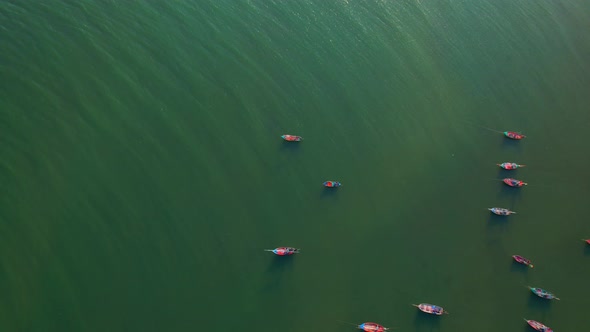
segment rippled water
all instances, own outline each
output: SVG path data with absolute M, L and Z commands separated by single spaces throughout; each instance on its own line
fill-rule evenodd
M 528 331 L 523 317 L 540 321 L 558 331 L 582 330 L 590 321 L 584 309 L 589 295 L 590 249 L 579 240 L 590 236 L 587 218 L 590 106 L 590 4 L 584 0 L 392 1 L 272 0 L 130 1 L 4 1 L 0 2 L 0 226 L 0 329 L 4 331 L 354 331 L 354 327 L 341 322 L 375 321 L 402 331 Z M 422 302 L 440 304 L 452 314 L 439 318 L 421 315 L 411 304 Z M 303 248 L 300 255 L 282 260 L 262 250 L 284 245 Z M 544 302 L 528 292 L 526 285 L 549 289 L 562 299 L 558 302 Z M 519 212 L 505 220 L 491 217 L 486 208 L 499 205 Z M 530 183 L 519 191 L 504 187 L 499 179 L 510 175 Z M 531 258 L 536 268 L 527 270 L 511 263 L 512 253 Z M 512 173 L 502 172 L 494 164 L 511 160 L 528 166 Z M 495 131 L 520 130 L 528 136 L 521 142 L 508 141 Z M 344 187 L 329 192 L 320 186 L 324 180 L 340 180 Z M 303 135 L 301 144 L 283 143 L 280 134 Z

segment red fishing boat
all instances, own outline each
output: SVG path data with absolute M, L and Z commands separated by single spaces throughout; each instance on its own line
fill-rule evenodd
M 590 239 L 583 239 L 583 241 L 590 245 Z
M 265 251 L 269 251 L 274 253 L 275 255 L 282 256 L 287 256 L 299 253 L 300 249 L 289 247 L 277 247 L 279 248 L 271 249 L 265 249 Z
M 533 268 L 534 267 L 530 260 L 523 257 L 519 255 L 514 255 L 512 256 L 515 261 L 521 264 L 529 266 L 531 268 Z
M 512 214 L 516 214 L 516 212 L 515 212 L 504 208 L 494 207 L 492 208 L 488 208 L 488 210 L 497 215 L 504 216 L 508 216 Z
M 368 332 L 382 332 L 390 329 L 379 324 L 371 322 L 367 322 L 359 325 L 358 326 L 359 329 Z
M 525 167 L 527 165 L 521 165 L 516 163 L 508 162 L 503 162 L 505 163 L 497 164 L 497 165 L 502 168 L 506 170 L 514 170 L 521 167 Z
M 449 313 L 442 308 L 442 307 L 430 304 L 424 303 L 422 303 L 418 305 L 412 304 L 412 305 L 416 307 L 421 311 L 429 314 L 438 315 L 447 314 Z
M 525 317 L 524 319 L 528 324 L 530 326 L 534 329 L 541 332 L 553 332 L 553 330 L 552 329 L 537 321 L 531 320 L 527 320 Z
M 523 181 L 512 178 L 504 178 L 503 181 L 506 185 L 513 187 L 521 187 L 527 185 L 527 183 L 523 182 Z
M 507 131 L 503 133 L 505 134 L 504 135 L 509 138 L 512 139 L 516 140 L 520 140 L 526 137 L 525 135 L 515 132 L 511 131 Z
M 298 142 L 302 140 L 304 139 L 300 136 L 290 135 L 286 134 L 281 136 L 285 141 L 294 142 Z

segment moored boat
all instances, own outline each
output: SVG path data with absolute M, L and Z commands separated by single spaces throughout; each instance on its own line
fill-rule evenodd
M 529 266 L 531 268 L 533 268 L 534 267 L 531 261 L 530 260 L 523 257 L 519 255 L 514 255 L 512 256 L 515 261 L 521 264 Z
M 525 167 L 527 165 L 521 165 L 516 163 L 508 162 L 503 162 L 505 163 L 497 164 L 497 165 L 502 168 L 506 170 L 514 170 L 521 167 Z
M 438 315 L 447 314 L 449 313 L 442 308 L 442 307 L 435 305 L 424 303 L 422 303 L 418 305 L 412 304 L 412 305 L 416 307 L 421 311 L 429 314 Z
M 337 181 L 325 181 L 323 184 L 323 186 L 331 188 L 340 187 L 341 185 L 341 183 Z
M 382 332 L 390 329 L 379 324 L 371 322 L 366 322 L 359 325 L 358 326 L 359 329 L 368 332 Z
M 553 330 L 552 329 L 537 321 L 533 320 L 527 320 L 525 317 L 524 319 L 527 323 L 530 326 L 534 329 L 541 332 L 553 332 Z
M 523 182 L 523 181 L 512 178 L 504 178 L 503 181 L 506 185 L 513 187 L 521 187 L 527 185 L 527 183 Z
M 282 256 L 287 256 L 299 253 L 300 249 L 289 247 L 277 247 L 279 248 L 271 249 L 265 249 L 265 251 L 269 251 L 274 253 L 275 255 Z
M 516 212 L 509 210 L 505 208 L 495 207 L 491 208 L 488 208 L 488 210 L 497 215 L 503 216 L 507 216 L 512 214 L 516 214 Z
M 525 135 L 516 132 L 510 131 L 505 131 L 504 134 L 507 137 L 511 139 L 518 140 L 520 140 L 526 137 Z
M 561 300 L 553 294 L 552 293 L 540 288 L 538 288 L 527 286 L 531 291 L 533 293 L 539 297 L 550 300 L 554 299 L 557 300 Z
M 281 136 L 285 141 L 295 142 L 299 142 L 300 141 L 304 139 L 301 136 L 291 135 L 286 134 Z

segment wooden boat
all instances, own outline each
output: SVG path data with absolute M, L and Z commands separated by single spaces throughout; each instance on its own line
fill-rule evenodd
M 340 187 L 341 185 L 341 183 L 336 181 L 327 181 L 322 184 L 326 187 L 333 188 Z
M 265 251 L 269 251 L 274 253 L 275 255 L 282 256 L 287 256 L 299 253 L 300 249 L 289 247 L 277 247 L 279 248 L 271 249 L 265 249 Z
M 371 322 L 366 322 L 359 325 L 358 326 L 359 329 L 368 332 L 382 332 L 390 329 L 379 324 Z
M 516 140 L 520 140 L 526 137 L 525 135 L 515 132 L 511 131 L 507 131 L 503 133 L 505 134 L 504 135 L 509 138 L 512 139 Z
M 503 181 L 506 185 L 513 187 L 521 187 L 527 185 L 527 183 L 523 182 L 523 181 L 512 178 L 504 178 Z
M 528 324 L 530 326 L 534 329 L 541 332 L 553 332 L 553 330 L 552 329 L 537 321 L 531 320 L 527 320 L 525 317 L 524 319 Z
M 497 215 L 503 216 L 507 216 L 512 214 L 516 214 L 516 212 L 508 210 L 508 209 L 498 207 L 494 207 L 492 208 L 488 208 L 488 210 Z
M 304 139 L 300 136 L 290 135 L 286 134 L 281 136 L 285 141 L 294 142 L 298 142 Z
M 502 168 L 506 170 L 514 170 L 521 167 L 525 167 L 527 165 L 522 165 L 510 162 L 503 162 L 505 163 L 497 164 L 497 165 Z
M 424 303 L 422 303 L 418 305 L 412 304 L 412 305 L 416 307 L 421 311 L 429 314 L 438 315 L 447 314 L 449 313 L 442 308 L 442 307 L 430 304 Z
M 512 256 L 515 261 L 521 264 L 529 266 L 531 268 L 533 268 L 534 267 L 530 260 L 523 257 L 519 255 L 514 255 Z
M 528 286 L 527 286 L 534 294 L 541 298 L 550 300 L 554 299 L 557 300 L 561 300 L 553 294 L 545 290 L 540 288 L 536 288 Z

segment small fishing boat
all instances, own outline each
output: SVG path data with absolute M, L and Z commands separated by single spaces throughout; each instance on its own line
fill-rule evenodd
M 527 183 L 523 182 L 523 181 L 512 178 L 504 178 L 503 181 L 506 185 L 513 187 L 521 187 L 527 185 Z
M 506 170 L 514 170 L 521 167 L 525 167 L 527 165 L 521 165 L 516 163 L 508 162 L 503 162 L 505 163 L 497 164 L 497 165 L 502 168 Z
M 412 305 L 416 307 L 421 311 L 429 314 L 438 315 L 447 314 L 449 313 L 442 308 L 442 307 L 430 304 L 424 303 L 422 303 L 418 305 L 412 304 Z
M 371 322 L 366 322 L 359 325 L 358 326 L 359 329 L 368 332 L 382 332 L 390 329 L 379 324 Z
M 488 210 L 497 215 L 503 216 L 507 216 L 512 214 L 516 214 L 516 212 L 508 210 L 509 209 L 497 207 L 492 207 L 494 208 L 488 208 Z
M 336 181 L 327 181 L 323 183 L 323 186 L 331 188 L 341 187 L 341 183 Z
M 550 300 L 554 299 L 557 300 L 561 300 L 553 294 L 545 290 L 540 288 L 536 288 L 528 286 L 527 286 L 534 294 L 541 298 Z
M 553 332 L 553 330 L 552 329 L 537 321 L 531 320 L 527 320 L 525 317 L 524 319 L 528 324 L 530 326 L 534 329 L 541 332 Z
M 534 267 L 530 260 L 523 257 L 519 255 L 514 255 L 512 256 L 515 261 L 519 263 L 531 267 L 529 268 L 533 268 Z
M 286 134 L 281 136 L 285 141 L 294 142 L 298 142 L 304 139 L 300 136 L 290 135 Z
M 275 255 L 282 256 L 287 256 L 299 253 L 300 249 L 289 247 L 277 247 L 279 248 L 271 249 L 265 249 L 265 251 L 269 251 L 274 253 Z
M 590 239 L 582 239 L 583 241 L 590 245 Z
M 510 131 L 505 131 L 504 134 L 507 137 L 511 139 L 518 140 L 520 140 L 526 137 L 525 135 L 516 132 Z

